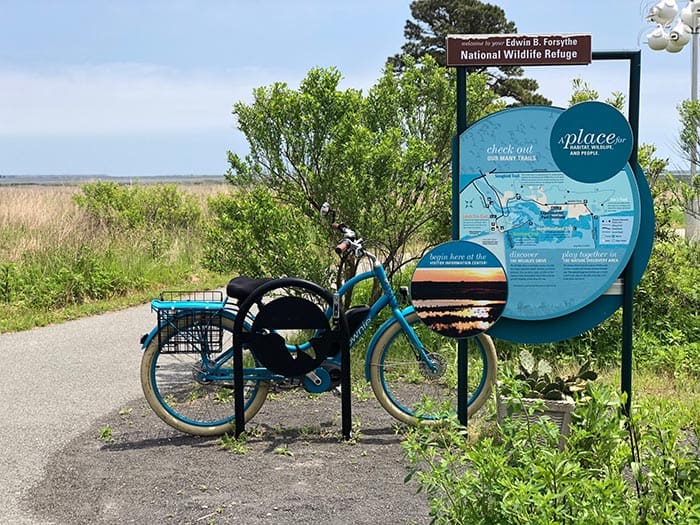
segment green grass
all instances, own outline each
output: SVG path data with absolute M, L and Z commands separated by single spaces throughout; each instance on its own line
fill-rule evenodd
M 166 289 L 186 291 L 221 288 L 230 277 L 204 269 L 202 263 L 204 222 L 198 219 L 206 214 L 205 196 L 216 192 L 217 188 L 160 187 L 156 185 L 141 188 L 104 185 L 77 187 L 0 188 L 0 306 L 0 332 L 19 331 L 145 303 Z M 95 202 L 90 201 L 90 208 L 76 203 L 83 189 L 95 192 Z M 157 221 L 152 220 L 145 213 L 156 213 Z M 170 199 L 158 206 L 153 205 L 164 198 Z M 126 215 L 133 221 L 120 220 Z

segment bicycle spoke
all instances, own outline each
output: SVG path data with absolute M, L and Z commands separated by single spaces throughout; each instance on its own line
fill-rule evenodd
M 380 339 L 370 358 L 370 375 L 373 389 L 377 398 L 387 411 L 401 421 L 413 423 L 417 420 L 437 420 L 455 413 L 457 406 L 457 342 L 436 334 L 419 322 L 416 315 L 412 314 L 407 319 L 412 325 L 430 360 L 431 364 L 418 357 L 398 323 L 393 324 Z M 468 354 L 468 401 L 472 412 L 482 404 L 490 389 L 489 379 L 495 371 L 490 372 L 489 367 L 495 367 L 495 355 L 486 352 L 480 342 L 470 342 Z
M 168 327 L 160 337 L 156 336 L 144 355 L 142 367 L 142 380 L 147 400 L 157 414 L 169 424 L 183 431 L 200 435 L 219 434 L 231 429 L 235 411 L 233 381 L 233 362 L 231 350 L 233 344 L 232 319 L 225 319 L 222 324 L 221 343 L 216 345 L 217 353 L 208 353 L 210 336 L 209 329 L 190 325 L 191 320 L 177 320 L 177 328 Z M 245 382 L 244 391 L 246 418 L 250 418 L 262 405 L 268 386 L 266 382 L 252 379 Z M 253 371 L 257 366 L 250 352 L 244 351 L 244 369 Z M 177 344 L 168 344 L 174 339 Z

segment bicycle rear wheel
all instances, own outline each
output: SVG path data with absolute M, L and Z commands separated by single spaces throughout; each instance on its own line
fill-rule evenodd
M 398 322 L 394 321 L 381 336 L 368 357 L 370 361 L 370 382 L 376 398 L 386 411 L 398 420 L 409 424 L 436 421 L 455 413 L 457 406 L 457 342 L 439 335 L 425 326 L 414 312 L 405 317 L 412 326 L 437 369 L 432 371 L 417 355 Z M 480 409 L 489 397 L 496 377 L 497 359 L 492 339 L 488 335 L 482 334 L 468 342 L 468 413 L 470 417 Z
M 143 355 L 141 365 L 141 383 L 147 402 L 156 414 L 169 425 L 185 433 L 203 436 L 212 436 L 234 431 L 235 407 L 233 381 L 233 361 L 231 349 L 233 344 L 233 319 L 221 317 L 221 339 L 216 342 L 215 349 L 208 341 L 207 328 L 198 322 L 196 316 L 189 315 L 179 319 L 175 319 L 154 336 Z M 246 421 L 250 420 L 264 403 L 269 387 L 269 381 L 248 380 L 244 385 L 244 408 Z M 243 349 L 244 368 L 256 367 L 256 362 L 250 352 Z

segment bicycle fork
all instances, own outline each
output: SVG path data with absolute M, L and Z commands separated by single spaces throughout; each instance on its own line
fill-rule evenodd
M 405 311 L 401 312 L 397 307 L 393 307 L 394 315 L 402 330 L 408 339 L 415 354 L 417 361 L 422 361 L 425 365 L 430 373 L 438 373 L 438 365 L 434 363 L 412 326 L 407 321 L 404 315 Z

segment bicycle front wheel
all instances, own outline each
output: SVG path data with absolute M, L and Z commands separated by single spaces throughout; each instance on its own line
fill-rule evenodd
M 423 324 L 414 312 L 406 317 L 431 359 L 433 369 L 418 355 L 397 321 L 391 324 L 378 340 L 370 356 L 370 382 L 376 398 L 387 412 L 400 421 L 410 424 L 440 420 L 457 412 L 457 342 L 437 334 Z M 470 417 L 480 409 L 489 397 L 496 377 L 497 359 L 493 340 L 487 335 L 481 334 L 468 343 L 468 416 Z
M 188 315 L 161 328 L 160 334 L 156 334 L 143 354 L 141 365 L 141 382 L 146 400 L 155 413 L 167 424 L 183 432 L 207 437 L 234 431 L 235 406 L 233 382 L 233 319 L 221 317 L 220 338 L 216 327 L 216 345 L 210 343 L 212 328 L 197 321 L 196 316 Z M 245 421 L 250 420 L 264 403 L 269 387 L 269 381 L 246 380 L 244 386 L 244 405 Z M 256 362 L 250 352 L 243 349 L 244 368 L 256 367 Z

